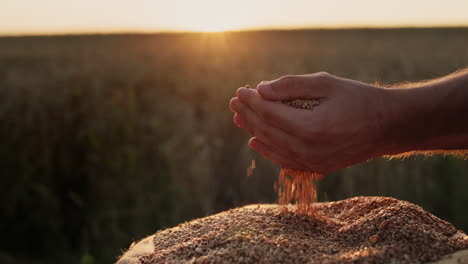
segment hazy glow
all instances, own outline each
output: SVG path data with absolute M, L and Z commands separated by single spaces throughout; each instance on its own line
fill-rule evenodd
M 386 1 L 364 0 L 323 0 L 319 1 L 309 0 L 239 0 L 235 1 L 213 0 L 81 0 L 1 0 L 0 11 L 0 34 L 87 32 L 188 30 L 197 31 L 216 31 L 257 28 L 330 27 L 374 26 L 425 26 L 468 25 L 468 0 L 446 0 L 442 1 L 418 0 L 398 0 Z
M 213 32 L 231 30 L 242 28 L 247 26 L 246 17 L 242 15 L 242 9 L 245 8 L 245 4 L 238 4 L 241 2 L 233 2 L 214 0 L 205 0 L 203 1 L 188 1 L 177 3 L 177 1 L 168 1 L 165 5 L 161 5 L 162 9 L 170 11 L 166 13 L 168 17 L 160 16 L 165 19 L 159 23 L 163 24 L 167 24 L 167 28 L 180 29 L 184 30 L 199 31 Z

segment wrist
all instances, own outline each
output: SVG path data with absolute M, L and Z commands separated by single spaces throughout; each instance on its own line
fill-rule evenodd
M 385 98 L 385 108 L 383 124 L 385 131 L 384 135 L 386 142 L 385 154 L 390 155 L 411 151 L 426 149 L 426 142 L 430 140 L 437 133 L 437 129 L 432 126 L 432 121 L 434 107 L 431 104 L 430 98 L 433 92 L 430 87 L 422 86 L 411 88 L 390 88 L 384 90 Z
M 468 97 L 468 75 L 462 74 L 451 78 L 441 79 L 409 87 L 385 89 L 386 97 L 386 135 L 389 145 L 388 154 L 395 154 L 410 151 L 446 150 L 461 149 L 468 147 L 468 126 L 465 119 L 468 114 L 468 104 L 465 102 Z

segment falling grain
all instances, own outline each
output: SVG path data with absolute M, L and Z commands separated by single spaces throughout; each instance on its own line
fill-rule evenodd
M 279 204 L 284 206 L 295 201 L 297 206 L 298 213 L 305 214 L 313 214 L 314 210 L 313 209 L 312 204 L 317 201 L 317 192 L 315 182 L 315 180 L 322 178 L 322 175 L 309 171 L 296 170 L 283 168 L 280 173 L 279 180 L 279 186 L 278 191 L 279 201 L 278 199 Z
M 284 206 L 295 201 L 297 206 L 297 212 L 303 214 L 313 214 L 314 212 L 312 204 L 317 201 L 317 193 L 315 181 L 322 178 L 322 175 L 311 171 L 298 170 L 285 168 L 282 167 L 279 178 L 278 200 L 280 205 Z M 297 99 L 290 101 L 283 101 L 284 104 L 297 108 L 302 109 L 312 110 L 319 105 L 319 101 L 316 99 Z

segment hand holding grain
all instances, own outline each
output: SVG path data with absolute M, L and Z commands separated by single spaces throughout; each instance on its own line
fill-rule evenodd
M 387 89 L 323 73 L 294 76 L 286 76 L 270 82 L 262 82 L 256 89 L 238 88 L 237 97 L 231 99 L 230 105 L 235 114 L 234 121 L 238 126 L 247 130 L 253 135 L 249 142 L 249 146 L 282 167 L 309 171 L 325 174 L 371 158 L 387 155 L 396 155 L 405 156 L 417 153 L 430 154 L 438 153 L 458 155 L 468 158 L 468 103 L 468 68 L 441 78 L 417 83 L 406 83 Z M 311 111 L 290 106 L 282 103 L 296 99 L 313 99 L 319 101 Z
M 374 157 L 386 154 L 384 139 L 386 122 L 385 118 L 386 104 L 385 89 L 356 81 L 337 77 L 326 73 L 316 73 L 311 75 L 286 76 L 276 80 L 259 84 L 257 89 L 239 88 L 237 92 L 237 97 L 233 98 L 230 103 L 231 109 L 235 112 L 234 121 L 238 126 L 245 129 L 253 136 L 249 142 L 249 146 L 281 167 L 312 171 L 325 174 Z M 282 103 L 282 101 L 290 101 L 296 99 L 316 99 L 321 103 L 314 107 L 313 111 L 295 108 Z

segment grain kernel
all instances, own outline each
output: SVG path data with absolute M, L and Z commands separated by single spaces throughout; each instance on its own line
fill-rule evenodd
M 388 226 L 389 222 L 389 220 L 387 219 L 385 220 L 380 223 L 380 227 L 382 228 L 386 228 Z
M 377 235 L 373 235 L 369 237 L 369 241 L 372 243 L 377 243 L 379 240 L 379 236 Z

